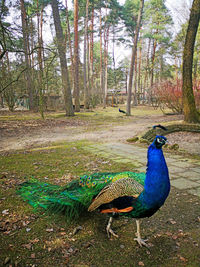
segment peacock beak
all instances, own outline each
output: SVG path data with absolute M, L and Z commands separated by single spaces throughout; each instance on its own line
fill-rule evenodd
M 171 145 L 170 144 L 170 143 L 167 139 L 165 142 L 165 144 Z

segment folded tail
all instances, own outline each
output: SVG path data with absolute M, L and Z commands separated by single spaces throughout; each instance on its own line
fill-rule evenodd
M 20 185 L 20 187 L 18 190 L 18 194 L 31 205 L 35 208 L 41 207 L 47 210 L 50 210 L 56 212 L 64 212 L 69 220 L 73 218 L 77 218 L 83 210 L 87 210 L 88 204 L 84 196 L 85 195 L 82 188 L 79 187 L 78 181 L 72 181 L 69 185 L 62 187 L 58 185 L 54 185 L 46 183 L 36 182 L 29 181 L 31 182 L 26 182 Z

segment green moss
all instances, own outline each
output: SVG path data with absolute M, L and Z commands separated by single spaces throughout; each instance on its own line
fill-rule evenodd
M 140 137 L 139 142 L 145 144 L 150 144 L 150 143 L 147 139 L 141 138 Z
M 178 144 L 174 144 L 170 146 L 167 147 L 171 150 L 178 150 L 179 149 L 179 145 Z
M 128 139 L 127 138 L 127 142 L 134 143 L 138 141 L 139 139 L 140 138 L 136 136 Z

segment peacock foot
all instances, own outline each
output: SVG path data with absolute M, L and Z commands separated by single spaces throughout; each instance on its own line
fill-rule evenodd
M 118 235 L 114 233 L 114 232 L 111 228 L 111 224 L 113 219 L 114 218 L 110 217 L 108 223 L 106 227 L 106 231 L 107 231 L 108 238 L 112 237 L 110 236 L 112 235 L 116 237 L 118 237 Z
M 116 234 L 115 233 L 111 228 L 107 226 L 106 229 L 108 237 L 109 239 L 111 236 L 112 234 L 113 236 L 118 238 L 118 235 Z
M 133 239 L 136 241 L 137 241 L 140 246 L 140 247 L 145 246 L 145 247 L 149 247 L 148 243 L 147 245 L 146 242 L 147 240 L 148 242 L 148 239 L 144 240 L 139 237 Z

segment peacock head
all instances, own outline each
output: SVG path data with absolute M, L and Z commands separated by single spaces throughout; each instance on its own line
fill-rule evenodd
M 162 148 L 163 144 L 164 146 L 167 141 L 167 138 L 166 137 L 157 135 L 153 142 L 153 143 L 155 146 L 155 147 L 159 149 Z

